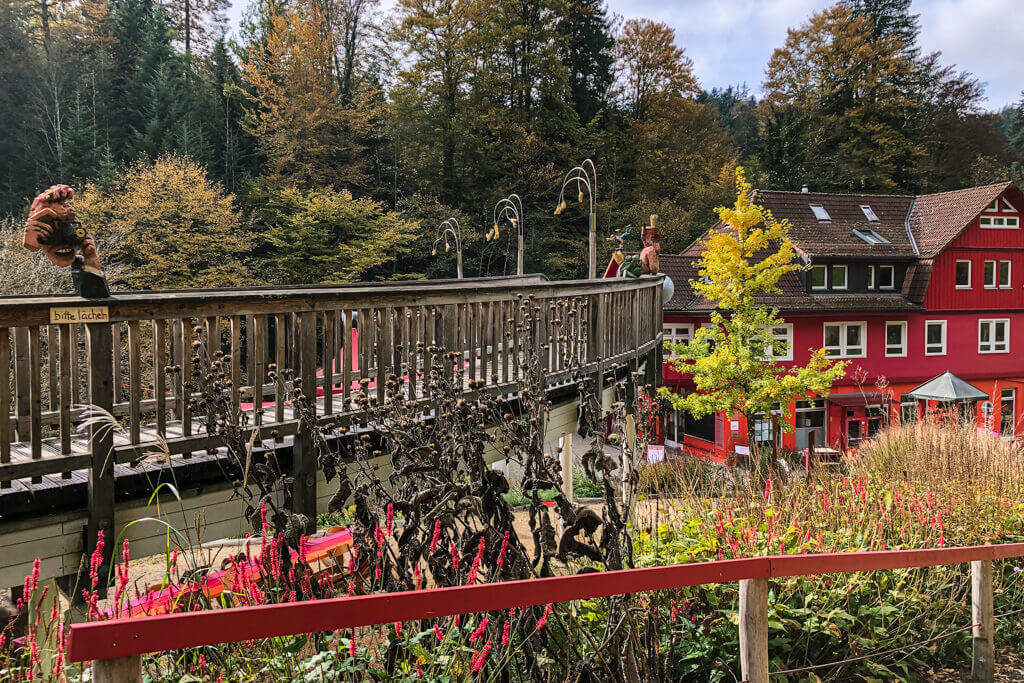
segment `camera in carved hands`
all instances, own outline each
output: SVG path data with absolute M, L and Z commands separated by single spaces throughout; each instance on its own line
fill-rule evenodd
M 23 246 L 30 251 L 42 251 L 53 264 L 60 267 L 71 267 L 73 281 L 77 292 L 85 298 L 102 298 L 110 295 L 100 262 L 98 248 L 94 239 L 78 221 L 71 201 L 74 195 L 73 189 L 66 185 L 54 185 L 38 195 L 33 201 L 25 227 Z

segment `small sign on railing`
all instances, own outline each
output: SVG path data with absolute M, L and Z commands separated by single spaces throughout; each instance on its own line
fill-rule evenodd
M 107 306 L 80 306 L 78 307 L 54 307 L 49 309 L 50 319 L 50 324 L 98 323 L 109 322 L 109 310 Z

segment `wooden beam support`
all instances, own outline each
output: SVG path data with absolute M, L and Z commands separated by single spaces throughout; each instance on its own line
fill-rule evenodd
M 994 679 L 994 616 L 992 582 L 992 562 L 987 560 L 971 561 L 972 609 L 972 632 L 973 656 L 971 680 L 977 683 L 991 683 Z
M 769 683 L 768 636 L 768 580 L 764 578 L 754 578 L 740 580 L 739 613 L 739 632 L 742 680 L 747 683 Z
M 114 476 L 114 427 L 101 420 L 94 420 L 89 429 L 91 465 L 88 471 L 87 497 L 89 514 L 87 528 L 85 555 L 89 555 L 94 551 L 98 534 L 102 532 L 104 538 L 100 576 L 107 576 L 115 543 L 114 532 L 115 485 Z M 89 362 L 88 366 L 89 400 L 92 405 L 109 412 L 112 408 L 114 399 L 112 337 L 111 325 L 107 323 L 88 323 L 86 327 Z M 103 593 L 106 585 L 101 584 L 100 588 Z

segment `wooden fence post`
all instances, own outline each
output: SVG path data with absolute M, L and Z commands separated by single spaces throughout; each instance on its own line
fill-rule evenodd
M 560 453 L 562 482 L 563 493 L 569 502 L 573 502 L 574 498 L 573 465 L 572 438 L 572 433 L 562 433 Z
M 303 514 L 315 522 L 316 516 L 316 490 L 317 458 L 313 438 L 309 428 L 301 428 L 293 443 L 293 472 L 294 476 L 293 507 L 296 512 Z M 299 370 L 298 376 L 302 381 L 302 393 L 307 398 L 309 409 L 312 413 L 315 421 L 317 384 L 316 369 L 316 313 L 312 311 L 305 311 L 298 314 Z M 315 423 L 311 428 L 316 429 Z
M 994 618 L 992 584 L 992 561 L 971 561 L 973 645 L 972 680 L 978 683 L 991 683 L 994 679 L 994 651 L 993 636 Z
M 767 610 L 768 580 L 763 578 L 740 580 L 739 613 L 739 632 L 742 678 L 745 683 L 767 683 L 769 679 L 768 672 L 768 631 L 767 627 L 768 615 Z
M 109 571 L 115 539 L 114 531 L 115 479 L 113 456 L 114 438 L 114 426 L 98 416 L 90 423 L 89 434 L 91 465 L 88 471 L 88 485 L 87 490 L 88 510 L 87 545 L 85 555 L 90 554 L 96 546 L 97 534 L 102 531 L 104 536 L 103 559 L 99 574 L 105 578 Z M 86 327 L 88 347 L 88 378 L 89 400 L 91 405 L 109 412 L 113 409 L 114 392 L 113 379 L 112 335 L 110 323 L 88 323 Z M 105 583 L 101 583 L 100 590 L 105 595 Z
M 92 662 L 92 683 L 141 683 L 142 679 L 141 655 L 134 655 L 119 658 L 96 660 Z

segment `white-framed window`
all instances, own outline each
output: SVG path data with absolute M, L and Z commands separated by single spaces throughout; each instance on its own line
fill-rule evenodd
M 994 260 L 986 260 L 984 263 L 984 289 L 993 289 L 997 288 L 997 262 Z
M 1003 211 L 1012 212 L 1017 212 L 1017 209 L 1004 197 L 1002 200 Z
M 810 281 L 812 290 L 823 290 L 827 288 L 827 267 L 823 265 L 815 265 L 810 267 Z
M 933 356 L 946 354 L 946 320 L 930 320 L 925 322 L 925 355 Z
M 782 323 L 766 329 L 767 340 L 765 345 L 768 359 L 782 361 L 789 361 L 793 359 L 793 325 L 788 323 Z
M 810 204 L 810 207 L 814 215 L 818 221 L 827 222 L 832 220 L 826 209 L 821 205 Z
M 845 265 L 832 265 L 832 288 L 838 290 L 843 290 L 847 289 L 848 283 L 848 267 Z
M 844 358 L 857 358 L 866 356 L 866 322 L 844 322 L 840 323 L 824 323 L 823 344 L 826 356 Z
M 880 265 L 878 268 L 878 288 L 884 290 L 891 290 L 895 288 L 895 270 L 893 265 Z
M 872 229 L 854 229 L 853 234 L 857 236 L 865 242 L 869 244 L 890 244 L 889 240 L 882 236 Z
M 907 354 L 907 322 L 903 321 L 894 321 L 885 323 L 885 356 L 890 357 L 905 357 Z
M 694 324 L 684 323 L 665 323 L 663 326 L 663 337 L 665 342 L 669 342 L 677 344 L 687 344 L 693 341 Z
M 971 280 L 972 262 L 969 260 L 957 260 L 955 267 L 955 283 L 956 289 L 971 289 Z
M 1009 319 L 979 319 L 978 353 L 982 354 L 1009 353 Z
M 876 267 L 873 265 L 868 265 L 868 289 L 876 289 Z
M 1012 263 L 1010 260 L 1001 260 L 999 263 L 999 289 L 1010 289 L 1011 285 L 1012 277 L 1011 273 Z
M 866 218 L 870 222 L 879 222 L 879 219 L 875 213 L 870 205 L 859 205 Z
M 984 215 L 980 217 L 980 227 L 984 229 L 1019 229 L 1019 216 L 994 216 Z

